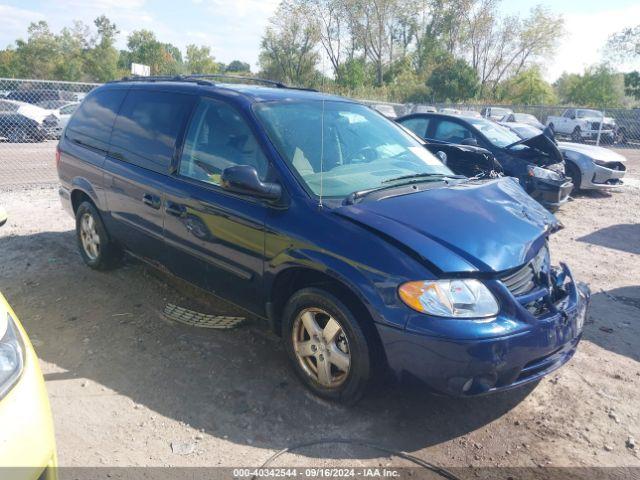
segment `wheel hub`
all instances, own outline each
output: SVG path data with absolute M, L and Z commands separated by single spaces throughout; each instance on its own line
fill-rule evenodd
M 350 370 L 351 358 L 347 339 L 339 322 L 328 313 L 320 309 L 306 309 L 299 314 L 294 322 L 292 336 L 295 353 L 299 364 L 307 375 L 314 381 L 326 388 L 335 388 L 341 385 L 346 379 Z

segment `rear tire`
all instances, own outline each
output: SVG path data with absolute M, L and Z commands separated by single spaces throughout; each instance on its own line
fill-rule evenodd
M 97 270 L 107 270 L 115 267 L 122 256 L 122 252 L 109 236 L 99 213 L 95 206 L 88 201 L 84 201 L 79 206 L 76 212 L 76 233 L 79 250 L 84 262 L 90 267 Z
M 349 308 L 333 295 L 326 291 L 316 288 L 305 288 L 295 293 L 288 301 L 283 314 L 282 335 L 286 350 L 294 370 L 297 375 L 310 390 L 319 397 L 349 405 L 356 403 L 365 392 L 372 374 L 371 347 L 363 330 Z
M 574 186 L 573 191 L 576 192 L 580 191 L 581 181 L 581 173 L 579 168 L 573 163 L 569 161 L 565 161 L 565 165 L 566 173 L 571 179 Z

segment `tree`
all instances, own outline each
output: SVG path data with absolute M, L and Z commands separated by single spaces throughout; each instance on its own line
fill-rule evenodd
M 499 83 L 508 77 L 516 75 L 527 68 L 549 58 L 553 55 L 563 33 L 564 19 L 560 16 L 554 15 L 551 11 L 539 5 L 531 10 L 528 17 L 523 19 L 513 16 L 499 19 L 497 11 L 498 4 L 496 0 L 481 0 L 469 10 L 466 16 L 466 31 L 467 35 L 464 45 L 470 53 L 470 60 L 480 79 L 480 95 L 483 96 L 488 86 L 494 94 Z
M 131 33 L 127 40 L 128 51 L 121 52 L 120 67 L 128 70 L 131 63 L 138 63 L 150 66 L 151 75 L 172 74 L 176 74 L 182 72 L 182 61 L 181 54 L 178 48 L 168 43 L 162 43 L 157 40 L 154 33 L 148 30 L 139 30 Z
M 543 79 L 538 67 L 532 67 L 523 71 L 500 84 L 498 88 L 498 99 L 503 100 L 507 100 L 512 103 L 529 105 L 538 104 L 549 104 L 554 102 L 556 98 L 553 88 L 550 84 Z
M 316 48 L 319 41 L 317 26 L 305 13 L 299 6 L 285 1 L 280 6 L 270 21 L 261 42 L 261 49 L 259 57 L 259 64 L 266 77 L 298 85 L 312 85 L 316 78 L 316 68 L 319 62 L 319 55 Z
M 636 99 L 636 100 L 640 100 L 640 72 L 636 71 L 632 71 L 624 74 L 624 78 L 625 94 Z
M 186 46 L 186 56 L 185 69 L 187 73 L 200 74 L 207 73 L 211 74 L 219 72 L 219 65 L 211 54 L 210 47 L 205 46 L 197 47 L 194 43 Z
M 556 83 L 556 87 L 563 102 L 584 106 L 589 106 L 599 108 L 611 108 L 618 107 L 622 104 L 624 96 L 624 80 L 622 75 L 611 70 L 609 66 L 604 64 L 593 67 L 587 68 L 582 75 L 576 74 L 563 74 Z
M 633 27 L 628 27 L 610 36 L 605 49 L 606 54 L 613 60 L 620 60 L 622 61 L 631 59 L 640 58 L 640 25 Z
M 118 75 L 118 66 L 119 54 L 115 46 L 116 37 L 119 32 L 115 23 L 111 22 L 105 15 L 101 15 L 94 20 L 94 24 L 97 29 L 97 35 L 95 39 L 95 44 L 86 54 L 87 58 L 86 65 L 86 73 L 92 81 L 103 82 L 115 79 Z
M 231 73 L 244 73 L 251 74 L 251 68 L 249 63 L 243 62 L 239 60 L 233 60 L 226 66 L 225 71 Z
M 461 101 L 475 96 L 479 86 L 478 77 L 475 70 L 462 59 L 456 59 L 449 57 L 434 69 L 426 84 L 433 94 L 436 100 L 441 101 L 447 100 L 455 102 Z
M 40 22 L 30 24 L 28 28 L 28 36 L 26 41 L 21 39 L 16 40 L 15 60 L 16 76 L 24 78 L 32 78 L 51 79 L 55 78 L 54 72 L 61 61 L 59 46 L 55 36 L 51 31 L 46 21 L 38 21 Z

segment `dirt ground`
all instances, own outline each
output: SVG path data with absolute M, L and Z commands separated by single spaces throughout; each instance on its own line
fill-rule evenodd
M 262 323 L 252 320 L 236 330 L 218 331 L 173 324 L 161 314 L 167 302 L 194 306 L 209 313 L 234 311 L 214 298 L 192 297 L 189 289 L 171 282 L 133 260 L 117 270 L 101 274 L 84 266 L 77 251 L 71 218 L 61 210 L 54 186 L 21 188 L 0 192 L 0 204 L 8 210 L 10 221 L 0 232 L 0 288 L 13 306 L 30 335 L 41 361 L 53 410 L 60 466 L 259 466 L 275 452 L 289 446 L 293 451 L 277 459 L 273 465 L 407 465 L 406 460 L 361 446 L 330 442 L 334 439 L 363 440 L 396 451 L 406 451 L 440 466 L 640 466 L 640 447 L 629 445 L 640 438 L 640 151 L 624 151 L 629 160 L 630 184 L 609 194 L 580 194 L 557 214 L 566 227 L 552 237 L 553 262 L 567 261 L 577 278 L 588 283 L 593 291 L 592 307 L 579 350 L 570 363 L 535 386 L 488 397 L 464 400 L 435 397 L 416 387 L 388 384 L 351 409 L 327 403 L 310 395 L 291 374 L 281 345 Z M 312 447 L 296 447 L 315 440 L 321 443 Z

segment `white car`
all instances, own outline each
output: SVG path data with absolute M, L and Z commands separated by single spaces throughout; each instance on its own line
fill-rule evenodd
M 81 102 L 72 102 L 61 100 L 49 100 L 38 103 L 37 105 L 48 110 L 59 119 L 60 134 L 65 127 L 74 111 L 76 110 L 80 103 Z
M 46 138 L 51 139 L 59 138 L 61 131 L 59 118 L 53 111 L 45 109 L 36 105 L 20 101 L 5 99 L 0 99 L 0 112 L 4 112 L 9 114 L 16 114 L 36 122 Z
M 599 146 L 567 142 L 558 142 L 557 145 L 564 158 L 566 174 L 572 178 L 575 190 L 602 190 L 623 185 L 622 180 L 626 172 L 626 158 L 610 149 Z M 510 129 L 522 138 L 529 138 L 541 134 L 541 130 L 527 124 L 510 122 L 501 124 Z
M 553 130 L 555 134 L 570 136 L 573 142 L 580 142 L 587 139 L 596 140 L 600 134 L 601 141 L 613 143 L 616 133 L 616 124 L 614 119 L 609 117 L 604 117 L 603 112 L 597 110 L 587 109 L 577 109 L 571 108 L 565 110 L 561 116 L 548 116 L 545 124 Z

